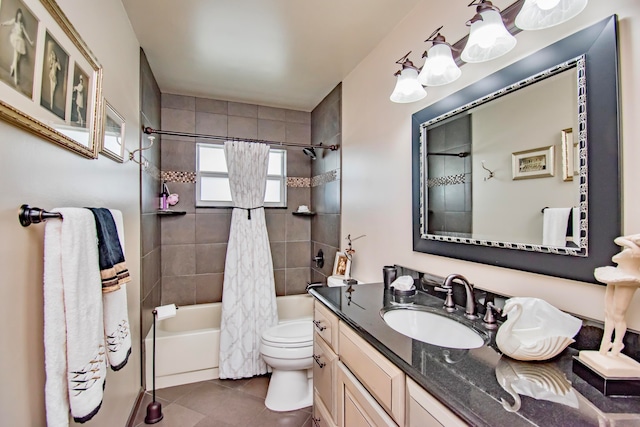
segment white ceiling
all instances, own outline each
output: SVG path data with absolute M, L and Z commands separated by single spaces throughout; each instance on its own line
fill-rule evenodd
M 311 111 L 383 38 L 420 0 L 282 0 L 122 0 L 141 45 L 147 57 L 162 92 L 204 97 L 307 111 Z

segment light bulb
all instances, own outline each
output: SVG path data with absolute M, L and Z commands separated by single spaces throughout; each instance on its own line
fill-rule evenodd
M 522 30 L 534 30 L 545 29 L 565 22 L 571 19 L 580 13 L 586 6 L 589 0 L 525 0 L 523 5 L 515 20 L 515 25 Z
M 404 67 L 400 74 L 398 76 L 396 85 L 393 92 L 390 97 L 390 101 L 398 103 L 408 103 L 417 101 L 423 99 L 427 93 L 417 79 L 418 75 L 417 69 L 413 67 Z
M 493 9 L 486 8 L 479 11 L 480 19 L 474 19 L 472 23 L 468 40 L 466 45 L 461 55 L 461 59 L 466 62 L 471 63 L 483 62 L 497 58 L 505 54 L 515 47 L 516 43 L 516 39 L 508 31 L 504 25 L 502 18 L 499 12 Z
M 450 83 L 458 79 L 461 75 L 461 71 L 453 59 L 450 46 L 445 43 L 435 43 L 429 50 L 423 67 L 418 77 L 419 83 L 426 86 L 438 86 Z

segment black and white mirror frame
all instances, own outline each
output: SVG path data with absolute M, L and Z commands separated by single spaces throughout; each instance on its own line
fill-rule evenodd
M 412 192 L 413 214 L 413 251 L 421 252 L 582 281 L 597 283 L 592 273 L 597 266 L 612 265 L 611 257 L 620 250 L 612 241 L 621 234 L 621 192 L 619 160 L 619 115 L 617 19 L 614 15 L 542 49 L 503 69 L 425 108 L 412 116 Z M 525 245 L 441 236 L 426 236 L 423 228 L 421 198 L 422 187 L 421 174 L 421 129 L 424 124 L 518 83 L 577 59 L 583 60 L 586 83 L 586 139 L 582 137 L 581 148 L 586 151 L 587 167 L 579 178 L 585 181 L 584 215 L 587 229 L 582 231 L 581 241 L 588 250 L 570 251 L 541 246 L 529 248 Z

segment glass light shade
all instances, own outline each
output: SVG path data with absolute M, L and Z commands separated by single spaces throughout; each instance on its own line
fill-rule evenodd
M 460 77 L 462 72 L 453 59 L 450 46 L 444 43 L 436 43 L 429 49 L 425 63 L 418 77 L 418 82 L 425 86 L 441 86 L 452 82 L 456 80 Z
M 500 57 L 514 48 L 516 44 L 516 39 L 508 31 L 504 25 L 500 13 L 491 9 L 487 9 L 480 12 L 482 19 L 474 22 L 471 25 L 469 37 L 466 45 L 461 55 L 461 59 L 465 62 L 470 63 L 475 63 L 488 61 Z
M 515 20 L 515 25 L 522 30 L 536 30 L 543 29 L 558 25 L 571 19 L 580 13 L 586 6 L 589 0 L 525 0 L 523 5 Z
M 426 91 L 418 81 L 417 79 L 418 75 L 418 71 L 414 68 L 403 68 L 403 69 L 397 78 L 397 82 L 393 92 L 390 97 L 390 101 L 397 103 L 408 103 L 417 101 L 423 99 L 426 95 Z

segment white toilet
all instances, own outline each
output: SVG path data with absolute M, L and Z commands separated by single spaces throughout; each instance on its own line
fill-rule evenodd
M 311 320 L 301 320 L 279 324 L 264 331 L 262 335 L 260 351 L 264 360 L 272 369 L 272 373 L 265 402 L 266 407 L 274 411 L 291 411 L 312 405 L 312 380 L 309 375 L 313 360 L 313 326 Z

